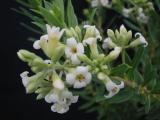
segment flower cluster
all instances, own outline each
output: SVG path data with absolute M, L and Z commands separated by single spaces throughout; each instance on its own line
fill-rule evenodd
M 91 6 L 94 7 L 102 6 L 103 7 L 114 9 L 119 12 L 120 10 L 122 14 L 122 15 L 128 18 L 136 18 L 135 20 L 141 23 L 145 23 L 144 24 L 148 23 L 149 18 L 148 14 L 150 10 L 151 11 L 154 10 L 152 2 L 145 0 L 137 1 L 139 2 L 133 1 L 133 3 L 128 1 L 120 1 L 122 2 L 117 1 L 101 0 L 91 0 Z M 132 5 L 133 4 L 135 5 Z
M 22 82 L 25 88 L 27 93 L 32 93 L 34 92 L 38 94 L 37 99 L 41 99 L 44 98 L 47 103 L 52 103 L 51 110 L 58 113 L 64 113 L 68 111 L 71 104 L 78 102 L 78 95 L 73 95 L 72 89 L 84 89 L 88 86 L 92 86 L 93 80 L 93 75 L 97 76 L 97 80 L 104 84 L 109 95 L 104 95 L 105 98 L 108 99 L 119 93 L 118 92 L 125 86 L 123 81 L 119 81 L 120 84 L 116 84 L 110 76 L 110 72 L 105 72 L 110 70 L 108 64 L 117 59 L 123 50 L 129 48 L 133 48 L 137 46 L 142 44 L 146 47 L 148 43 L 140 33 L 135 34 L 136 39 L 132 41 L 132 32 L 126 30 L 126 28 L 122 25 L 119 30 L 113 31 L 108 28 L 108 37 L 103 39 L 98 29 L 94 26 L 86 25 L 82 28 L 78 27 L 67 29 L 68 28 L 63 29 L 53 26 L 46 25 L 47 29 L 47 34 L 42 36 L 40 39 L 34 42 L 33 46 L 36 50 L 40 49 L 44 52 L 47 57 L 47 60 L 44 60 L 40 57 L 33 53 L 26 50 L 20 50 L 18 53 L 19 58 L 23 61 L 28 63 L 35 75 L 28 77 L 29 72 L 24 72 L 20 75 L 22 79 Z M 100 52 L 98 48 L 104 49 L 103 52 L 105 53 Z M 106 49 L 112 49 L 108 54 L 106 51 Z M 99 42 L 103 42 L 102 46 L 100 46 Z

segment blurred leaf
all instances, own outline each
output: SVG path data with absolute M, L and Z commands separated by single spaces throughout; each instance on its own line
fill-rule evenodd
M 92 105 L 96 102 L 92 100 L 88 101 L 90 102 L 87 102 L 79 107 L 80 110 L 84 109 L 88 109 L 89 108 L 94 106 Z
M 76 15 L 75 15 L 73 6 L 71 0 L 68 0 L 67 9 L 67 19 L 68 27 L 76 27 L 74 26 L 78 25 L 78 21 Z
M 159 30 L 160 26 L 160 16 L 154 12 L 151 12 L 150 14 L 150 18 L 148 24 L 147 23 L 148 27 L 148 30 L 150 35 L 152 39 L 153 40 L 158 41 L 160 37 L 160 33 L 159 35 L 160 31 L 160 28 Z
M 134 70 L 134 81 L 138 84 L 142 84 L 144 81 L 143 77 L 138 70 Z
M 145 98 L 145 113 L 148 113 L 150 109 L 151 105 L 151 100 L 150 95 L 147 95 Z
M 137 51 L 136 50 L 135 55 L 132 62 L 132 65 L 134 69 L 138 66 L 144 53 L 144 47 L 139 47 Z
M 160 0 L 155 0 L 155 2 L 159 9 L 160 11 Z
M 124 22 L 127 26 L 136 31 L 141 31 L 140 28 L 128 20 L 127 19 L 123 19 Z
M 124 90 L 121 90 L 118 94 L 111 98 L 106 100 L 106 102 L 111 103 L 118 103 L 116 104 L 120 103 L 125 102 L 129 100 L 133 97 L 133 91 L 130 89 L 124 88 Z
M 130 57 L 126 51 L 124 51 L 125 53 L 125 63 L 128 63 L 126 64 L 131 65 L 132 61 Z
M 111 70 L 110 76 L 111 75 L 115 76 L 114 75 L 120 76 L 127 72 L 127 71 L 132 67 L 126 64 L 122 64 L 120 65 L 119 65 L 116 67 L 112 69 Z
M 92 24 L 94 20 L 94 18 L 96 14 L 97 8 L 93 8 L 95 9 L 92 9 L 90 14 L 88 15 L 90 15 L 89 18 L 90 24 Z

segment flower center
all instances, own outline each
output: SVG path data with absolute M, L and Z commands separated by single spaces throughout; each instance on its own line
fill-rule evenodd
M 116 93 L 118 89 L 117 87 L 113 87 L 111 91 L 114 93 Z
M 72 47 L 71 50 L 72 53 L 77 53 L 77 48 L 76 47 Z
M 76 79 L 80 81 L 83 81 L 85 78 L 83 74 L 80 74 L 76 76 Z

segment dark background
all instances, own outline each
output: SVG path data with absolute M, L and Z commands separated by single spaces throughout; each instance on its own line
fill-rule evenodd
M 17 57 L 16 53 L 20 48 L 28 49 L 32 51 L 33 51 L 32 44 L 32 42 L 27 41 L 28 37 L 33 36 L 38 38 L 40 36 L 37 36 L 31 32 L 20 25 L 20 22 L 24 22 L 26 23 L 30 21 L 26 18 L 27 17 L 22 16 L 15 12 L 10 9 L 13 8 L 18 8 L 19 5 L 13 0 L 2 0 L 0 4 L 1 5 L 0 10 L 1 8 L 0 15 L 1 24 L 0 31 L 1 29 L 0 36 L 1 34 L 0 41 L 0 47 L 1 51 L 0 54 L 1 66 L 0 71 L 1 69 L 0 76 L 0 120 L 8 120 L 12 119 L 19 120 L 30 120 L 34 119 L 39 120 L 90 120 L 90 119 L 94 120 L 94 119 L 96 115 L 90 114 L 85 114 L 84 111 L 80 111 L 79 112 L 78 107 L 80 103 L 79 101 L 78 104 L 73 104 L 70 108 L 69 112 L 65 114 L 61 115 L 51 112 L 50 107 L 51 105 L 45 102 L 44 100 L 36 101 L 36 95 L 32 94 L 31 95 L 27 95 L 23 86 L 19 74 L 28 69 L 26 64 L 20 61 Z M 79 6 L 83 7 L 83 3 L 78 5 Z

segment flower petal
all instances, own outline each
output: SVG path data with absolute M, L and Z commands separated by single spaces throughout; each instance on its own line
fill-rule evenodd
M 77 45 L 77 40 L 76 42 L 75 38 L 72 37 L 72 38 L 67 39 L 67 46 L 72 47 Z
M 72 55 L 71 58 L 72 64 L 76 65 L 79 64 L 80 64 L 80 60 L 78 58 L 76 54 Z
M 83 66 L 78 66 L 76 69 L 75 73 L 76 75 L 80 74 L 84 74 L 84 76 L 87 72 L 88 74 L 88 68 Z
M 71 48 L 67 47 L 65 49 L 65 53 L 67 58 L 69 58 L 74 54 L 71 52 Z
M 78 53 L 82 53 L 83 55 L 84 51 L 84 47 L 82 43 L 78 43 L 77 46 L 77 51 Z
M 91 77 L 92 79 L 91 73 L 87 72 L 85 76 L 85 81 L 88 85 L 91 81 Z
M 83 82 L 77 81 L 75 82 L 73 87 L 76 88 L 81 88 L 86 86 L 86 82 L 82 81 Z
M 67 74 L 66 77 L 66 82 L 71 85 L 74 84 L 75 80 L 75 75 L 70 73 L 71 74 Z

